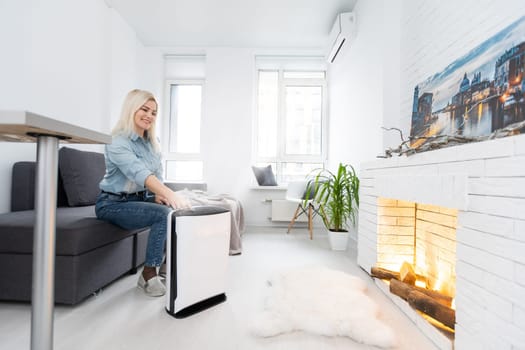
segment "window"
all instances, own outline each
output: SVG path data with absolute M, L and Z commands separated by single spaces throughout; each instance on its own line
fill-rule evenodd
M 167 78 L 165 91 L 166 111 L 166 119 L 163 130 L 163 153 L 165 177 L 166 181 L 197 182 L 203 180 L 203 164 L 201 154 L 201 120 L 205 72 L 205 56 L 197 55 L 176 55 L 165 57 L 165 74 Z
M 165 159 L 165 179 L 169 181 L 202 181 L 203 167 L 200 152 L 201 115 L 202 103 L 203 81 L 197 80 L 187 81 L 168 81 L 167 88 L 169 95 L 169 109 L 167 135 L 167 151 L 163 155 Z
M 271 164 L 280 183 L 301 179 L 314 169 L 323 167 L 325 158 L 326 124 L 326 90 L 325 71 L 320 71 L 273 69 L 259 69 L 257 87 L 257 107 L 256 138 L 256 165 L 262 165 Z

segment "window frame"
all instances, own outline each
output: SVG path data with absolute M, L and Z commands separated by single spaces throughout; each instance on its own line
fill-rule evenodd
M 319 163 L 324 168 L 327 162 L 328 114 L 327 74 L 326 70 L 318 69 L 288 69 L 282 67 L 266 68 L 256 67 L 255 98 L 254 141 L 254 156 L 255 164 L 259 165 L 274 164 L 275 168 L 274 171 L 278 182 L 283 182 L 283 163 Z M 286 105 L 285 97 L 287 87 L 302 87 L 304 86 L 320 86 L 322 95 L 321 120 L 321 151 L 319 155 L 314 155 L 286 154 Z M 259 86 L 259 72 L 278 72 L 278 107 L 277 144 L 277 153 L 275 157 L 259 156 Z M 284 78 L 284 72 L 322 72 L 325 78 Z
M 168 182 L 173 181 L 182 181 L 182 180 L 168 179 L 168 161 L 199 161 L 203 163 L 202 150 L 202 128 L 203 112 L 205 96 L 205 78 L 186 78 L 184 79 L 166 79 L 165 82 L 165 117 L 166 122 L 162 134 L 162 156 L 164 180 Z M 200 117 L 199 140 L 199 152 L 171 152 L 170 147 L 170 134 L 176 134 L 176 128 L 172 133 L 171 104 L 171 89 L 173 85 L 201 85 L 201 110 Z M 186 182 L 202 182 L 205 174 L 201 174 L 201 179 L 183 180 Z

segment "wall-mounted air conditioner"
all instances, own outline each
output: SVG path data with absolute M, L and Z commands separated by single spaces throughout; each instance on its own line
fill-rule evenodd
M 354 12 L 345 12 L 341 13 L 337 16 L 329 35 L 329 41 L 327 49 L 327 54 L 326 58 L 329 63 L 333 63 L 338 55 L 344 47 L 349 45 L 351 39 L 355 36 L 356 30 L 356 18 Z

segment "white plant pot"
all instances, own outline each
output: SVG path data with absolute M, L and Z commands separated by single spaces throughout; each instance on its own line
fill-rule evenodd
M 334 232 L 329 230 L 328 233 L 329 240 L 330 244 L 332 250 L 341 251 L 345 251 L 347 248 L 349 233 L 347 232 Z

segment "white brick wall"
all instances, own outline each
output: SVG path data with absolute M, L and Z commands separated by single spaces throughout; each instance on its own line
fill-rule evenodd
M 420 166 L 408 167 L 402 167 L 402 175 L 392 175 L 378 176 L 376 179 L 376 188 L 382 197 L 400 199 L 414 202 L 437 205 L 447 207 L 461 209 L 466 208 L 467 190 L 466 174 L 456 175 L 439 175 L 436 164 L 431 168 L 425 164 Z M 442 196 L 441 193 L 447 193 L 447 196 Z
M 513 311 L 513 319 L 515 324 L 518 324 L 525 325 L 525 308 L 515 307 Z
M 520 285 L 525 287 L 525 265 L 516 263 L 515 265 L 515 269 L 514 280 Z
M 358 233 L 358 263 L 368 272 L 380 253 L 377 246 L 377 197 L 386 197 L 413 201 L 431 204 L 450 203 L 450 198 L 465 197 L 454 201 L 457 207 L 463 205 L 458 215 L 456 262 L 456 327 L 455 349 L 523 349 L 525 345 L 525 168 L 525 134 L 483 143 L 471 144 L 418 154 L 408 157 L 399 157 L 362 164 L 367 186 L 361 190 L 369 195 L 361 209 Z M 454 179 L 463 179 L 459 196 Z M 428 203 L 428 199 L 435 199 L 437 203 Z

